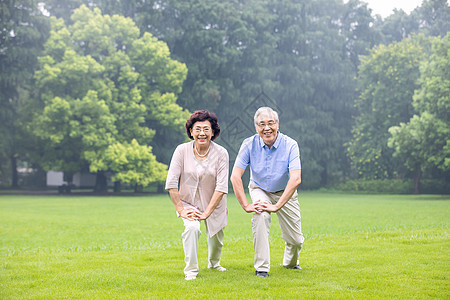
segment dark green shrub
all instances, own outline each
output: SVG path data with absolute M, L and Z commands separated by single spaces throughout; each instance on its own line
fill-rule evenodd
M 333 185 L 331 188 L 336 190 L 348 192 L 373 193 L 402 194 L 412 194 L 414 190 L 414 182 L 410 179 L 405 180 L 399 179 L 369 180 L 362 179 L 355 179 Z M 450 185 L 441 180 L 423 179 L 420 184 L 420 190 L 421 194 L 450 194 Z

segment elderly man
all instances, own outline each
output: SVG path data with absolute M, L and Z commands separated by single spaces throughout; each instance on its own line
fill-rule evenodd
M 232 172 L 231 180 L 235 194 L 242 208 L 248 213 L 255 213 L 252 218 L 253 241 L 255 253 L 254 266 L 256 270 L 256 276 L 268 278 L 270 269 L 270 259 L 269 236 L 272 211 L 277 213 L 285 245 L 283 267 L 291 269 L 302 269 L 298 264 L 298 258 L 304 239 L 301 230 L 301 220 L 299 203 L 297 197 L 297 189 L 301 182 L 301 167 L 298 143 L 279 131 L 279 121 L 277 112 L 268 107 L 261 107 L 255 113 L 254 122 L 257 133 L 243 141 Z M 242 181 L 242 175 L 249 164 L 250 172 L 249 192 L 252 200 L 252 205 L 247 200 Z

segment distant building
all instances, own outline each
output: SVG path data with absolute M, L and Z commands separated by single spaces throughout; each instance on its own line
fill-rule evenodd
M 96 174 L 90 173 L 82 173 L 78 172 L 74 174 L 72 183 L 75 187 L 82 188 L 94 188 L 96 181 Z M 68 184 L 63 180 L 63 172 L 51 171 L 47 171 L 46 182 L 48 187 L 56 187 Z M 107 184 L 110 188 L 114 185 L 109 174 L 107 174 Z

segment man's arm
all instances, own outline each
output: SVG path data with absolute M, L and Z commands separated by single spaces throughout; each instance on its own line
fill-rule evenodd
M 261 205 L 260 203 L 254 204 L 256 203 L 250 204 L 248 203 L 245 193 L 242 180 L 242 177 L 245 171 L 244 169 L 235 166 L 233 169 L 230 179 L 233 187 L 234 192 L 242 208 L 248 213 L 253 212 L 257 213 L 261 213 Z
M 262 206 L 264 211 L 271 212 L 276 212 L 283 207 L 292 196 L 294 194 L 301 182 L 301 170 L 294 170 L 289 172 L 290 178 L 282 195 L 278 201 L 275 205 L 264 202 L 261 203 L 261 207 Z

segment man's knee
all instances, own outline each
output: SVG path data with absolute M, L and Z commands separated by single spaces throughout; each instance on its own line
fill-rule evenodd
M 270 232 L 271 216 L 270 214 L 266 212 L 262 212 L 261 214 L 254 214 L 252 218 L 252 227 L 253 233 L 254 235 L 259 232 L 260 233 L 264 233 L 263 232 L 267 234 Z
M 293 246 L 298 248 L 301 249 L 304 242 L 304 238 L 302 234 L 298 235 L 296 235 L 292 237 L 292 244 Z
M 270 223 L 271 219 L 271 217 L 270 213 L 266 212 L 263 212 L 259 214 L 254 214 L 252 219 L 252 223 L 256 225 L 260 225 Z

